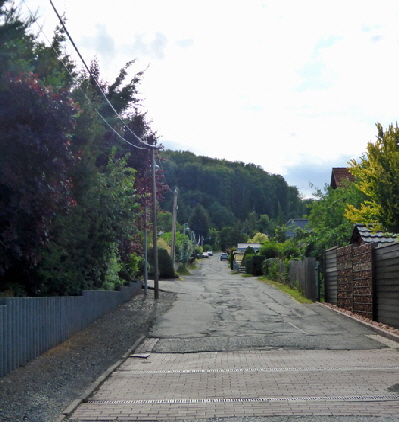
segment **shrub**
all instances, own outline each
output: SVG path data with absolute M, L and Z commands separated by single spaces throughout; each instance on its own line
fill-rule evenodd
M 266 258 L 277 258 L 279 254 L 279 248 L 277 243 L 269 241 L 269 242 L 263 244 L 260 250 L 260 255 L 264 256 Z
M 169 254 L 165 249 L 158 248 L 158 262 L 159 278 L 176 278 L 177 276 L 175 272 L 173 263 Z M 148 252 L 148 259 L 151 264 L 149 274 L 150 276 L 154 276 L 153 259 L 153 248 L 151 247 Z
M 299 258 L 301 255 L 300 249 L 291 243 L 289 242 L 285 242 L 285 243 L 281 245 L 281 253 L 284 258 L 289 259 Z
M 246 255 L 246 259 L 245 264 L 246 274 L 252 274 L 256 276 L 261 275 L 262 275 L 262 267 L 264 260 L 265 262 L 265 258 L 264 256 L 254 255 Z
M 265 260 L 262 264 L 262 274 L 274 281 L 277 281 L 285 284 L 289 284 L 289 260 L 284 260 L 274 258 L 270 258 Z

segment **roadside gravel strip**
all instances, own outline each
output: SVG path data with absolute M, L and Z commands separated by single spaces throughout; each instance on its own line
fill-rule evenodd
M 153 297 L 153 292 L 149 291 L 146 300 L 141 293 L 101 319 L 60 345 L 54 348 L 25 366 L 17 369 L 5 377 L 0 378 L 0 422 L 54 422 L 70 404 L 82 396 L 87 389 L 107 370 L 118 361 L 144 336 L 148 333 L 155 319 L 171 307 L 175 299 L 175 294 L 161 291 L 157 302 Z

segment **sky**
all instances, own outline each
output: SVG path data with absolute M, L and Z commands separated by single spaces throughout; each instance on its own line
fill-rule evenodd
M 198 155 L 259 165 L 267 172 L 282 175 L 290 186 L 296 186 L 303 197 L 311 197 L 316 188 L 323 189 L 330 181 L 332 167 L 347 167 L 349 160 L 361 157 L 366 151 L 368 142 L 375 142 L 377 131 L 375 124 L 380 122 L 385 128 L 399 121 L 399 1 L 395 0 L 163 0 L 110 0 L 103 2 L 88 0 L 52 0 L 57 10 L 67 18 L 67 28 L 86 63 L 97 57 L 103 80 L 112 83 L 125 63 L 135 58 L 129 75 L 145 70 L 139 89 L 143 107 L 164 148 L 193 152 Z M 39 36 L 51 39 L 57 20 L 49 0 L 23 0 L 21 12 L 37 11 L 42 31 Z M 68 42 L 65 50 L 82 66 Z

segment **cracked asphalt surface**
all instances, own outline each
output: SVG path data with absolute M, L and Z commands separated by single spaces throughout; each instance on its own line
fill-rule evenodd
M 233 421 L 309 421 L 313 422 L 336 421 L 399 421 L 399 400 L 395 387 L 399 382 L 399 363 L 398 344 L 378 335 L 368 327 L 318 304 L 300 304 L 271 286 L 253 278 L 245 278 L 231 273 L 226 264 L 215 257 L 203 260 L 200 268 L 180 281 L 161 281 L 160 289 L 177 294 L 177 299 L 167 312 L 158 315 L 140 350 L 151 355 L 143 362 L 130 357 L 73 413 L 70 420 L 88 421 L 95 420 L 170 420 L 213 421 L 223 418 Z M 146 341 L 151 341 L 151 346 L 146 348 Z

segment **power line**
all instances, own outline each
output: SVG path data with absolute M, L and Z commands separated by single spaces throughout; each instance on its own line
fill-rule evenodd
M 87 102 L 91 105 L 94 110 L 102 120 L 109 128 L 113 133 L 117 135 L 120 139 L 134 148 L 144 150 L 148 148 L 144 147 L 140 147 L 137 145 L 133 144 L 127 140 L 119 133 L 115 130 L 98 110 L 79 84 L 78 83 L 78 87 L 82 92 Z M 40 31 L 43 35 L 56 54 L 59 54 L 48 38 L 41 25 L 40 25 L 36 19 L 35 21 Z M 74 76 L 62 59 L 60 61 L 73 80 Z M 30 15 L 34 16 L 31 10 L 24 0 L 23 2 L 29 11 Z M 87 69 L 86 64 L 82 58 L 83 62 Z M 101 91 L 103 95 L 105 94 Z M 127 126 L 124 124 L 126 128 Z M 132 131 L 129 132 L 133 133 Z M 134 134 L 137 137 L 138 136 Z
M 145 145 L 146 147 L 151 148 L 156 148 L 156 145 L 151 145 L 144 141 L 133 131 L 125 124 L 120 116 L 111 103 L 96 79 L 92 74 L 90 70 L 80 52 L 68 31 L 64 22 L 62 18 L 58 12 L 52 0 L 49 1 L 63 28 L 71 43 L 82 62 L 85 68 L 96 84 L 104 98 L 115 114 L 122 123 L 127 130 L 141 143 Z

